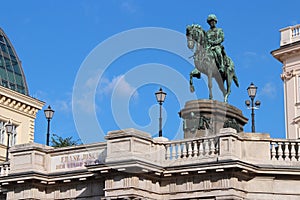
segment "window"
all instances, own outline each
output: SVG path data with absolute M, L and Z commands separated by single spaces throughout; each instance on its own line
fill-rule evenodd
M 23 85 L 23 80 L 21 75 L 15 74 L 16 83 L 21 86 Z
M 6 127 L 5 129 L 6 122 L 2 121 L 0 121 L 0 144 L 7 145 L 7 140 L 4 138 L 7 138 Z M 17 140 L 17 130 L 16 132 L 17 126 L 15 125 L 13 125 L 13 129 L 11 134 L 9 136 L 9 146 L 14 146 L 16 144 Z
M 1 34 L 0 36 L 0 41 L 3 42 L 4 42 L 4 38 Z
M 8 87 L 8 82 L 7 81 L 2 79 L 2 86 L 6 87 L 7 89 Z
M 13 124 L 13 129 L 11 134 L 10 135 L 10 144 L 8 145 L 13 146 L 16 144 L 17 136 L 16 126 L 14 125 Z
M 14 54 L 12 48 L 9 46 L 7 46 L 9 54 L 14 56 Z
M 17 91 L 24 94 L 25 92 L 25 88 L 23 86 L 19 85 L 17 85 Z
M 15 73 L 21 75 L 20 67 L 19 66 L 17 62 L 16 61 L 12 61 L 13 68 Z
M 0 76 L 1 78 L 6 80 L 7 78 L 7 74 L 6 70 L 0 67 Z
M 0 67 L 3 67 L 4 69 L 4 62 L 1 55 L 0 56 Z
M 7 58 L 5 58 L 6 69 L 10 71 L 14 71 L 12 69 L 12 66 L 10 60 Z
M 16 85 L 15 84 L 10 82 L 9 84 L 9 88 L 13 90 L 17 89 L 16 88 Z
M 4 122 L 2 121 L 0 121 L 0 144 L 4 144 L 4 139 L 6 130 L 5 129 Z

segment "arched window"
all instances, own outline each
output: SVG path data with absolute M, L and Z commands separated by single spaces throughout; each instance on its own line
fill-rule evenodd
M 13 125 L 13 129 L 11 134 L 10 135 L 10 146 L 14 146 L 16 144 L 17 134 L 16 127 L 17 126 Z
M 6 132 L 6 126 L 5 128 L 6 122 L 0 120 L 0 144 L 7 145 L 7 141 L 6 139 L 8 135 Z M 17 140 L 17 126 L 15 125 L 13 125 L 12 129 L 12 133 L 9 134 L 9 146 L 14 146 L 16 144 Z

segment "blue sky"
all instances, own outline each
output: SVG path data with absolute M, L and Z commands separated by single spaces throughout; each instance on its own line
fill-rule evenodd
M 46 102 L 46 106 L 50 104 L 56 112 L 51 123 L 51 131 L 63 137 L 72 136 L 76 139 L 89 135 L 88 142 L 103 141 L 103 137 L 108 131 L 124 128 L 134 127 L 156 136 L 158 124 L 158 108 L 154 94 L 161 85 L 168 94 L 164 105 L 164 135 L 171 139 L 180 137 L 181 121 L 177 113 L 182 107 L 182 99 L 208 98 L 205 79 L 195 80 L 196 92 L 194 96 L 189 94 L 189 87 L 185 83 L 193 66 L 188 58 L 186 43 L 175 38 L 185 33 L 185 26 L 198 22 L 206 31 L 209 27 L 206 21 L 208 14 L 215 13 L 219 20 L 217 26 L 223 28 L 225 35 L 224 45 L 227 53 L 234 61 L 240 84 L 239 88 L 232 86 L 232 93 L 229 98 L 229 103 L 241 109 L 244 115 L 250 119 L 250 111 L 245 108 L 244 101 L 248 98 L 246 89 L 252 81 L 258 88 L 257 99 L 262 102 L 261 108 L 256 111 L 256 132 L 268 133 L 273 137 L 285 138 L 283 91 L 283 84 L 280 78 L 282 64 L 272 57 L 271 51 L 279 48 L 280 37 L 279 29 L 299 23 L 299 1 L 262 1 L 258 0 L 248 1 L 141 1 L 129 0 L 119 1 L 115 0 L 107 1 L 39 1 L 35 0 L 21 1 L 1 1 L 0 25 L 12 42 L 22 63 L 31 96 Z M 78 122 L 74 122 L 72 103 L 76 82 L 82 73 L 90 78 L 82 80 L 87 90 L 90 85 L 97 86 L 93 94 L 92 105 L 86 105 L 83 97 L 80 102 L 83 110 L 75 108 L 77 113 L 90 112 L 95 115 L 103 133 L 89 125 L 89 119 L 79 122 L 86 130 L 79 127 L 80 131 L 75 130 Z M 118 55 L 105 67 L 100 63 L 124 47 L 138 45 L 136 40 L 152 42 L 153 38 L 152 30 L 162 31 L 161 38 L 156 38 L 157 46 L 167 40 L 183 49 L 181 55 L 158 48 L 140 48 Z M 35 142 L 45 143 L 46 120 L 41 110 L 37 115 L 35 131 Z M 93 53 L 95 66 L 100 65 L 89 72 L 83 70 Z M 251 131 L 250 122 L 245 127 L 246 133 Z M 176 34 L 169 38 L 163 34 L 168 32 Z M 118 39 L 123 40 L 119 43 L 110 43 Z M 127 40 L 126 34 L 130 36 Z

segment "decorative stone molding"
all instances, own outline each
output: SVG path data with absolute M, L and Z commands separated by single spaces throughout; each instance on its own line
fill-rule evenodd
M 3 107 L 26 115 L 32 118 L 36 118 L 36 113 L 44 106 L 44 102 L 38 100 L 33 98 L 16 92 L 8 89 L 4 87 L 0 86 L 0 107 Z
M 293 69 L 292 70 L 284 72 L 280 75 L 282 80 L 284 81 L 288 81 L 289 80 L 296 75 Z

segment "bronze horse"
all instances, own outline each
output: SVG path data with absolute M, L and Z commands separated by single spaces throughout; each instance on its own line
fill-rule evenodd
M 195 67 L 190 74 L 190 91 L 194 93 L 193 77 L 200 78 L 202 73 L 208 76 L 209 99 L 213 99 L 212 90 L 212 78 L 216 78 L 215 79 L 218 85 L 223 94 L 224 102 L 228 102 L 228 97 L 231 91 L 231 84 L 233 80 L 238 88 L 239 86 L 238 80 L 235 73 L 234 66 L 233 62 L 230 57 L 224 56 L 225 63 L 225 68 L 224 72 L 219 72 L 217 64 L 215 59 L 214 52 L 207 47 L 206 32 L 202 29 L 200 25 L 193 25 L 195 24 L 187 26 L 186 31 L 187 40 L 188 48 L 194 50 L 194 55 L 193 55 Z M 226 80 L 226 88 L 225 90 L 224 83 Z

